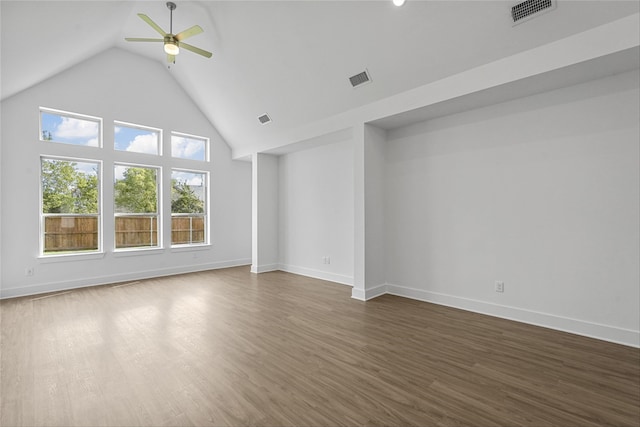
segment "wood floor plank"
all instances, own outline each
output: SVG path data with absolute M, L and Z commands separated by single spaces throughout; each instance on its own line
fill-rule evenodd
M 282 272 L 252 275 L 245 266 L 1 301 L 0 416 L 1 426 L 314 426 L 363 425 L 410 426 L 638 426 L 640 422 L 640 350 L 570 334 L 388 295 L 364 303 L 350 298 L 350 287 Z

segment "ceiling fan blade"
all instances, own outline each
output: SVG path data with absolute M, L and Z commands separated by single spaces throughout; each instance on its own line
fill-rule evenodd
M 164 37 L 168 34 L 160 27 L 150 18 L 146 15 L 138 12 L 138 16 L 154 29 L 161 35 Z
M 203 32 L 203 30 L 199 25 L 195 25 L 190 28 L 179 33 L 179 34 L 175 35 L 175 39 L 179 41 L 183 40 L 189 37 L 199 34 Z
M 164 39 L 144 38 L 125 38 L 126 41 L 137 42 L 163 42 L 164 40 Z
M 175 63 L 175 55 L 167 54 L 167 62 L 170 63 Z
M 212 53 L 196 47 L 185 43 L 180 42 L 182 43 L 179 43 L 179 47 L 190 51 L 208 58 L 211 58 L 212 54 Z

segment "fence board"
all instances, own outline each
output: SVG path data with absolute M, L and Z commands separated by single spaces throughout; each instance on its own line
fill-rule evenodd
M 45 217 L 45 225 L 44 252 L 74 251 L 98 250 L 98 221 L 97 217 L 74 217 L 76 216 L 64 217 L 57 216 L 53 217 Z
M 98 249 L 98 217 L 72 216 L 52 216 L 45 219 L 44 253 L 67 251 L 86 251 Z M 158 246 L 158 224 L 157 217 L 143 216 L 117 216 L 115 220 L 115 248 L 149 247 Z M 171 242 L 173 244 L 205 243 L 205 219 L 200 216 L 181 216 L 172 218 L 172 225 Z
M 121 248 L 142 247 L 149 247 L 158 246 L 158 240 L 157 217 L 153 216 L 117 216 L 115 223 L 115 247 L 119 249 Z

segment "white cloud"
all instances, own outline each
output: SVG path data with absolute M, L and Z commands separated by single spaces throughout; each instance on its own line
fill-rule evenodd
M 62 117 L 62 121 L 56 128 L 54 132 L 54 136 L 60 138 L 96 138 L 98 134 L 98 123 L 69 117 Z
M 172 156 L 175 157 L 191 159 L 198 158 L 201 156 L 194 157 L 195 154 L 202 150 L 203 142 L 201 141 L 178 137 L 174 137 L 172 140 Z
M 115 180 L 120 180 L 124 179 L 124 172 L 125 172 L 127 168 L 126 166 L 122 166 L 116 165 L 114 168 L 114 174 Z
M 187 185 L 192 186 L 203 186 L 203 180 L 201 175 L 197 175 L 199 176 L 193 176 L 191 179 L 187 180 Z
M 127 147 L 126 151 L 142 153 L 153 154 L 158 154 L 157 134 L 143 134 L 135 137 L 133 141 Z
M 96 138 L 89 139 L 86 144 L 87 146 L 98 147 L 99 145 L 97 136 Z
M 186 182 L 187 185 L 192 186 L 204 186 L 204 176 L 203 174 L 187 172 L 177 171 L 172 171 L 172 179 L 175 179 L 180 182 Z
M 94 163 L 77 162 L 76 165 L 75 169 L 84 173 L 88 175 L 97 175 L 97 173 L 99 166 L 98 164 Z

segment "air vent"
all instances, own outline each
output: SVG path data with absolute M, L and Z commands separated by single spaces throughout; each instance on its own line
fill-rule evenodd
M 270 117 L 266 113 L 258 117 L 259 122 L 263 125 L 270 123 L 272 121 Z
M 555 7 L 556 0 L 527 0 L 513 6 L 511 9 L 511 14 L 514 25 L 523 22 L 550 10 L 554 9 Z
M 364 71 L 353 76 L 349 78 L 351 84 L 354 88 L 363 84 L 370 82 L 371 80 L 367 70 Z

